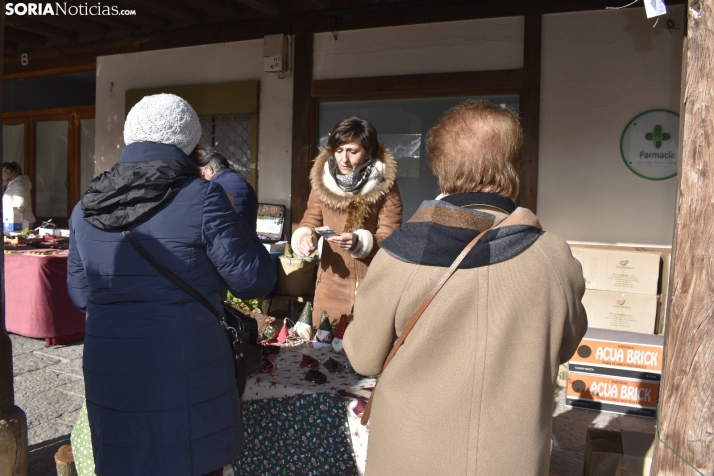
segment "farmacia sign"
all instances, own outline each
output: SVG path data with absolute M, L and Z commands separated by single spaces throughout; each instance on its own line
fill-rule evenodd
M 621 139 L 620 148 L 622 157 L 628 168 L 638 176 L 651 180 L 662 180 L 674 177 L 677 173 L 679 156 L 679 115 L 672 111 L 661 109 L 645 111 L 632 119 L 624 129 Z

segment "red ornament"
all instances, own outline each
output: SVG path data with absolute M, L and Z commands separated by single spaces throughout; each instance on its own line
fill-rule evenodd
M 342 314 L 338 323 L 335 333 L 334 338 L 338 339 L 342 339 L 344 338 L 344 334 L 348 325 L 348 318 L 346 314 Z
M 281 330 L 278 335 L 277 339 L 278 343 L 282 344 L 286 342 L 288 337 L 288 330 L 287 323 L 284 323 L 284 324 Z

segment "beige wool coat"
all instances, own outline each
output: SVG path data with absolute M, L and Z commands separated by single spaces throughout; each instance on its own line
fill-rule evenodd
M 533 245 L 507 261 L 478 268 L 457 270 L 425 311 L 380 378 L 375 393 L 370 422 L 366 471 L 367 476 L 430 475 L 548 475 L 551 441 L 551 428 L 555 381 L 558 365 L 570 359 L 586 330 L 588 321 L 581 300 L 585 290 L 581 266 L 562 239 L 542 231 Z M 411 264 L 398 260 L 382 250 L 374 257 L 368 274 L 357 292 L 354 317 L 344 337 L 344 348 L 355 370 L 364 375 L 378 375 L 393 343 L 446 268 Z
M 308 201 L 308 207 L 298 228 L 291 237 L 291 245 L 297 253 L 300 238 L 307 234 L 314 234 L 314 229 L 321 226 L 328 226 L 337 233 L 354 232 L 359 236 L 359 243 L 353 250 L 347 251 L 325 240 L 323 245 L 320 266 L 318 270 L 313 308 L 313 325 L 318 326 L 322 310 L 327 310 L 331 322 L 338 321 L 341 315 L 352 313 L 355 291 L 360 285 L 375 254 L 379 249 L 380 243 L 402 224 L 402 203 L 396 180 L 397 162 L 383 146 L 380 151 L 374 163 L 379 172 L 377 177 L 368 181 L 354 197 L 338 188 L 327 167 L 328 153 L 323 151 L 315 160 L 310 176 L 312 188 Z

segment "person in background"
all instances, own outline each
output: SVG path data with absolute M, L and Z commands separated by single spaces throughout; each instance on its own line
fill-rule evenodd
M 587 328 L 587 317 L 581 301 L 585 288 L 581 265 L 573 257 L 566 241 L 542 230 L 536 215 L 513 204 L 519 190 L 522 132 L 517 113 L 484 101 L 469 100 L 449 110 L 429 132 L 426 143 L 430 168 L 438 178 L 442 194 L 435 200 L 423 202 L 412 219 L 384 241 L 356 295 L 354 319 L 345 332 L 343 345 L 354 371 L 366 375 L 382 374 L 373 396 L 366 467 L 366 475 L 548 475 L 555 382 L 558 366 L 571 358 Z M 475 237 L 497 225 L 480 239 L 423 313 L 383 372 L 385 359 L 417 309 L 456 258 Z
M 232 197 L 235 211 L 242 217 L 255 233 L 257 225 L 258 199 L 256 192 L 250 184 L 234 171 L 226 157 L 214 150 L 209 150 L 201 160 L 204 165 L 200 168 L 204 178 L 218 184 Z
M 68 262 L 68 292 L 75 306 L 87 314 L 83 361 L 87 409 L 97 475 L 161 475 L 184 476 L 221 475 L 223 466 L 231 463 L 242 450 L 244 434 L 232 352 L 225 330 L 215 315 L 158 271 L 135 249 L 122 232 L 128 229 L 155 259 L 203 295 L 217 309 L 221 309 L 221 288 L 225 285 L 237 298 L 267 295 L 276 281 L 276 271 L 268 252 L 252 231 L 246 229 L 220 186 L 202 179 L 194 158 L 201 131 L 199 118 L 187 102 L 171 93 L 144 97 L 128 113 L 124 128 L 125 147 L 113 168 L 91 181 L 80 203 L 75 206 L 70 219 L 70 246 Z
M 30 178 L 22 173 L 22 168 L 17 162 L 5 162 L 3 165 L 3 215 L 6 220 L 12 214 L 13 208 L 17 208 L 22 217 L 22 221 L 27 221 L 31 230 L 36 219 L 33 213 L 31 203 L 31 192 L 32 184 Z
M 291 246 L 302 256 L 308 256 L 315 250 L 318 237 L 314 229 L 326 225 L 338 235 L 327 238 L 323 246 L 314 299 L 313 324 L 318 326 L 322 310 L 327 311 L 331 321 L 339 320 L 340 316 L 352 312 L 355 292 L 365 275 L 372 259 L 383 240 L 402 224 L 402 203 L 396 180 L 397 163 L 393 157 L 377 139 L 377 131 L 371 123 L 357 117 L 351 117 L 338 123 L 330 134 L 326 147 L 315 160 L 310 176 L 312 186 L 307 208 L 299 227 L 292 235 Z

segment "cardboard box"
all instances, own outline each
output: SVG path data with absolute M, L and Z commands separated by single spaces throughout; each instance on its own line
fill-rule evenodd
M 655 330 L 655 323 L 659 301 L 657 295 L 624 293 L 586 289 L 582 302 L 587 312 L 588 326 L 592 328 L 628 331 L 653 334 Z
M 592 374 L 576 373 L 571 370 L 568 374 L 568 384 L 566 388 L 566 405 L 574 407 L 614 413 L 650 417 L 654 419 L 659 395 L 659 382 L 655 382 L 619 377 L 614 377 Z
M 580 248 L 574 245 L 570 247 L 574 256 L 581 263 L 587 289 L 653 295 L 657 294 L 661 259 L 660 254 L 626 250 L 620 251 L 605 250 L 589 248 Z
M 284 253 L 287 242 L 288 241 L 278 241 L 280 242 L 272 243 L 264 243 L 265 248 L 271 253 L 279 252 L 280 254 Z
M 623 453 L 621 434 L 618 432 L 592 428 L 587 429 L 585 453 L 584 458 L 585 476 L 610 476 L 614 475 L 616 471 Z
M 618 432 L 591 428 L 587 431 L 585 454 L 585 476 L 649 476 L 654 445 L 654 434 L 626 431 Z
M 578 348 L 569 361 L 569 371 L 640 379 L 658 382 L 661 377 L 664 339 L 660 336 L 596 329 L 588 329 Z
M 618 466 L 615 476 L 649 476 L 651 467 L 654 448 L 655 434 L 650 434 L 623 430 L 621 434 L 622 441 L 623 455 Z
M 309 259 L 289 258 L 285 256 L 280 256 L 278 267 L 278 293 L 294 296 L 300 296 L 312 293 L 315 287 L 315 273 L 317 264 L 316 260 Z
M 561 387 L 565 387 L 567 384 L 568 366 L 568 362 L 560 365 L 558 371 L 556 379 L 556 386 Z
M 662 367 L 664 339 L 660 336 L 595 329 L 589 329 L 569 362 L 568 381 L 566 389 L 566 404 L 574 407 L 625 414 L 654 417 L 658 398 Z

